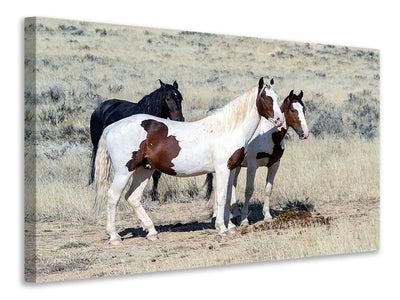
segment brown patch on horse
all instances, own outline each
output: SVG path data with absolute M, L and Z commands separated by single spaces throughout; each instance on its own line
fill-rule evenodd
M 178 142 L 174 136 L 168 136 L 168 127 L 163 123 L 150 119 L 142 121 L 141 125 L 147 132 L 147 138 L 139 145 L 139 150 L 132 153 L 132 158 L 126 165 L 129 171 L 133 171 L 137 167 L 143 165 L 145 159 L 154 168 L 164 173 L 171 175 L 176 175 L 176 172 L 171 168 L 175 165 L 171 161 L 177 157 L 181 149 Z
M 143 165 L 142 161 L 143 163 L 145 152 L 145 144 L 146 140 L 144 140 L 140 145 L 138 151 L 133 151 L 132 154 L 132 158 L 127 162 L 126 166 L 130 172 L 131 172 L 138 167 L 142 166 Z
M 266 157 L 270 158 L 266 166 L 269 167 L 271 166 L 279 160 L 282 156 L 284 152 L 284 150 L 281 145 L 281 141 L 282 141 L 285 134 L 286 134 L 286 130 L 282 128 L 281 131 L 273 133 L 272 135 L 272 139 L 274 143 L 273 151 L 272 154 L 264 153 L 266 152 L 261 152 L 257 153 L 256 158 L 257 159 L 261 159 Z
M 241 148 L 237 150 L 232 154 L 227 163 L 228 168 L 231 170 L 232 170 L 239 166 L 245 158 L 244 147 L 241 147 Z

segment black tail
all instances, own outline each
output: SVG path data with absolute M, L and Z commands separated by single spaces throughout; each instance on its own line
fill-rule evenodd
M 95 168 L 95 161 L 97 149 L 97 145 L 95 146 L 94 146 L 92 150 L 91 162 L 90 169 L 91 167 L 91 172 L 88 185 L 90 185 L 94 182 Z
M 93 183 L 94 182 L 95 170 L 95 160 L 99 142 L 103 131 L 103 120 L 101 111 L 103 106 L 105 105 L 101 104 L 94 111 L 91 116 L 90 121 L 90 135 L 93 146 L 91 158 L 91 162 L 90 167 L 91 171 L 89 181 L 89 185 Z
M 209 200 L 211 196 L 213 189 L 213 175 L 214 174 L 210 173 L 208 174 L 207 175 L 206 180 L 204 185 L 207 185 L 206 199 Z

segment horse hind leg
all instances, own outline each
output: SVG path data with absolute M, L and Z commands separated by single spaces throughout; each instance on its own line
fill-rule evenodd
M 239 165 L 233 172 L 234 172 L 234 176 L 232 188 L 232 192 L 230 204 L 231 204 L 232 219 L 235 224 L 239 224 L 241 219 L 241 213 L 237 203 L 236 195 L 236 191 L 238 176 L 240 172 L 241 168 Z
M 254 180 L 257 168 L 257 165 L 255 164 L 250 163 L 250 161 L 248 161 L 246 180 L 245 197 L 245 199 L 241 214 L 241 219 L 240 226 L 245 227 L 249 225 L 248 216 L 248 212 L 249 202 L 253 194 L 254 190 Z
M 109 236 L 109 243 L 112 245 L 120 245 L 122 242 L 120 235 L 117 233 L 115 224 L 116 208 L 120 198 L 121 194 L 127 183 L 130 177 L 130 173 L 126 173 L 122 174 L 118 173 L 115 176 L 111 186 L 107 192 L 107 215 L 106 232 Z
M 160 172 L 157 170 L 155 170 L 152 176 L 153 180 L 153 186 L 151 194 L 152 200 L 155 201 L 159 200 L 158 185 L 159 180 L 161 176 L 161 172 Z
M 150 178 L 154 171 L 155 170 L 150 169 L 146 169 L 142 167 L 138 167 L 133 174 L 132 183 L 128 191 L 125 196 L 127 202 L 131 205 L 140 221 L 144 230 L 148 231 L 147 238 L 150 240 L 154 240 L 158 238 L 156 230 L 152 221 L 145 211 L 141 204 L 141 200 L 144 190 L 148 183 Z

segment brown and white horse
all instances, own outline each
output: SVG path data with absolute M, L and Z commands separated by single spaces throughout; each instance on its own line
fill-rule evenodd
M 266 166 L 268 168 L 265 191 L 265 197 L 263 210 L 265 222 L 271 221 L 272 217 L 270 213 L 269 206 L 272 189 L 275 176 L 280 164 L 280 160 L 284 152 L 284 137 L 289 127 L 292 127 L 298 135 L 299 139 L 307 139 L 309 133 L 305 117 L 305 107 L 302 101 L 303 94 L 302 90 L 299 95 L 295 95 L 292 90 L 282 103 L 281 110 L 284 113 L 285 121 L 282 127 L 278 129 L 262 119 L 253 136 L 247 146 L 245 157 L 240 166 L 235 169 L 232 192 L 231 203 L 231 207 L 233 218 L 239 221 L 241 226 L 248 226 L 248 209 L 249 201 L 254 191 L 254 180 L 257 168 Z M 237 205 L 235 192 L 237 184 L 237 179 L 242 167 L 247 167 L 246 185 L 245 194 L 245 201 L 241 213 Z M 209 174 L 206 182 L 209 186 L 211 194 L 213 176 Z M 214 216 L 216 215 L 215 206 L 214 208 Z
M 272 220 L 269 208 L 270 199 L 275 176 L 280 164 L 280 160 L 284 152 L 284 137 L 289 127 L 292 127 L 296 132 L 300 140 L 307 139 L 309 132 L 305 118 L 305 107 L 302 101 L 303 91 L 298 95 L 294 94 L 292 90 L 282 103 L 281 110 L 285 117 L 285 121 L 282 127 L 278 129 L 273 126 L 269 123 L 261 120 L 255 133 L 246 148 L 246 155 L 240 166 L 235 171 L 231 201 L 234 219 L 240 217 L 240 226 L 248 226 L 248 209 L 249 201 L 254 191 L 254 179 L 257 168 L 264 166 L 268 168 L 265 190 L 265 197 L 263 209 L 264 221 L 268 222 Z M 237 185 L 237 178 L 240 172 L 241 166 L 247 167 L 246 185 L 245 194 L 245 201 L 241 213 L 236 204 L 235 190 Z
M 231 198 L 233 177 L 235 168 L 241 164 L 244 157 L 245 147 L 253 135 L 259 124 L 261 117 L 268 119 L 277 127 L 281 126 L 284 121 L 284 117 L 278 105 L 278 98 L 272 87 L 273 81 L 265 85 L 262 77 L 258 86 L 251 89 L 235 98 L 222 108 L 205 118 L 195 122 L 179 122 L 142 114 L 131 116 L 106 127 L 100 140 L 95 162 L 96 170 L 95 176 L 96 190 L 95 207 L 107 197 L 107 218 L 106 231 L 110 238 L 110 244 L 115 245 L 121 244 L 121 238 L 116 231 L 115 222 L 116 206 L 123 190 L 132 175 L 133 181 L 125 197 L 128 202 L 133 208 L 144 229 L 148 231 L 147 239 L 157 239 L 157 232 L 152 221 L 149 217 L 140 203 L 141 197 L 150 177 L 155 169 L 167 174 L 180 177 L 193 176 L 215 172 L 217 181 L 217 215 L 215 225 L 220 235 L 225 235 L 235 231 L 235 226 L 229 219 L 229 204 L 226 200 Z M 110 174 L 111 162 L 114 168 L 114 178 L 110 188 L 106 192 L 106 183 Z

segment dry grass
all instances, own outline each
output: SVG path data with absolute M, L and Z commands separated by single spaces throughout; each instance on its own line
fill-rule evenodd
M 27 82 L 25 92 L 25 169 L 25 200 L 27 228 L 27 278 L 40 281 L 81 278 L 237 263 L 376 250 L 379 245 L 379 52 L 375 50 L 217 35 L 49 19 L 39 19 L 26 21 L 26 51 L 25 68 Z M 187 121 L 203 118 L 209 111 L 222 106 L 230 99 L 255 85 L 261 76 L 275 77 L 275 89 L 281 100 L 293 89 L 297 92 L 303 90 L 307 109 L 306 116 L 311 134 L 308 140 L 299 142 L 294 136 L 286 141 L 286 149 L 275 182 L 271 205 L 277 211 L 294 202 L 311 204 L 315 212 L 334 219 L 331 226 L 312 226 L 306 230 L 298 227 L 281 231 L 264 230 L 227 241 L 216 241 L 214 230 L 196 227 L 196 231 L 161 232 L 160 242 L 150 245 L 140 237 L 127 240 L 128 248 L 117 250 L 108 247 L 105 239 L 103 219 L 93 221 L 92 206 L 94 195 L 93 186 L 88 186 L 90 154 L 89 119 L 94 108 L 105 99 L 116 98 L 137 101 L 157 88 L 159 78 L 169 83 L 176 79 L 184 98 L 183 111 Z M 161 203 L 152 201 L 148 185 L 143 204 L 157 220 L 181 220 L 185 213 L 190 215 L 190 223 L 200 216 L 194 207 L 203 202 L 205 176 L 181 179 L 162 175 L 159 188 Z M 263 200 L 266 170 L 258 169 L 252 203 L 256 209 Z M 120 204 L 119 223 L 126 228 L 139 225 L 128 207 Z M 245 173 L 243 169 L 239 178 L 237 199 L 244 199 Z M 36 56 L 30 55 L 34 37 L 36 37 Z M 58 250 L 61 245 L 87 245 Z
M 286 149 L 275 181 L 272 205 L 284 205 L 290 201 L 307 201 L 317 207 L 319 203 L 345 201 L 366 201 L 379 199 L 379 146 L 377 142 L 358 138 L 352 139 L 337 139 L 332 137 L 323 139 L 318 139 L 311 137 L 306 141 L 290 140 L 286 142 Z M 90 150 L 88 146 L 68 145 L 52 145 L 49 150 L 39 150 L 36 167 L 36 201 L 26 202 L 27 219 L 35 218 L 42 220 L 58 218 L 91 218 L 94 191 L 92 186 L 87 186 L 88 168 L 90 157 Z M 205 176 L 190 178 L 177 178 L 165 175 L 160 178 L 159 191 L 161 201 L 165 203 L 174 202 L 189 202 L 193 199 L 204 197 L 206 191 L 203 187 Z M 255 184 L 256 190 L 253 197 L 256 201 L 263 201 L 266 175 L 266 168 L 259 168 L 257 172 Z M 239 176 L 237 195 L 239 201 L 244 200 L 245 174 L 244 168 Z M 152 187 L 151 181 L 146 189 L 144 203 L 150 210 L 155 205 L 151 199 L 150 191 Z M 131 208 L 125 205 L 121 208 L 131 212 Z

